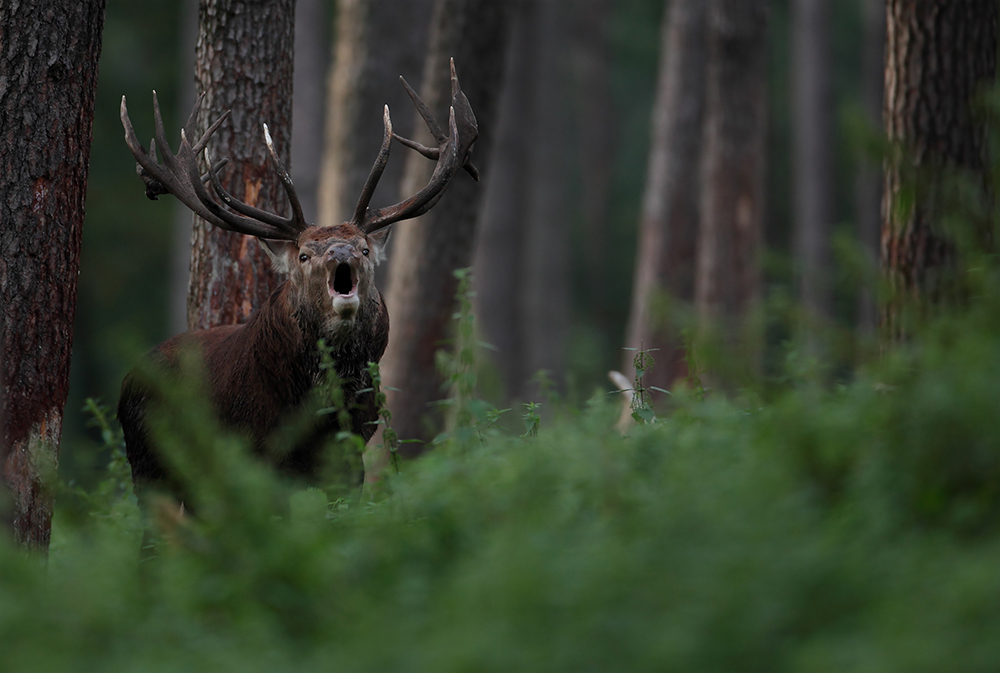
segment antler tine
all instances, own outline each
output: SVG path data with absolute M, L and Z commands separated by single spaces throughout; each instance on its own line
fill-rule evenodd
M 289 174 L 277 155 L 267 124 L 263 123 L 263 132 L 265 140 L 273 165 L 281 180 L 282 184 L 293 210 L 293 214 L 291 221 L 299 231 L 305 229 L 308 225 L 303 214 L 302 208 L 292 181 Z
M 189 135 L 194 136 L 195 127 L 200 109 L 206 95 L 203 91 L 197 98 L 187 121 L 183 127 Z
M 402 144 L 438 161 L 426 186 L 413 196 L 395 205 L 373 211 L 360 209 L 356 212 L 354 221 L 362 221 L 360 227 L 367 233 L 372 233 L 397 221 L 419 216 L 435 205 L 460 167 L 465 167 L 474 177 L 478 177 L 478 173 L 468 160 L 471 148 L 478 136 L 478 128 L 472 108 L 460 87 L 452 59 L 451 66 L 452 92 L 452 105 L 449 111 L 449 136 L 440 133 L 440 129 L 422 101 L 408 85 L 405 85 L 418 110 L 427 123 L 431 133 L 440 139 L 438 148 L 427 148 L 413 141 L 391 134 Z
M 394 136 L 389 109 L 385 104 L 383 117 L 384 125 L 384 133 L 382 145 L 361 193 L 351 223 L 361 227 L 365 221 L 371 199 L 387 164 L 391 148 L 391 141 Z
M 424 120 L 435 140 L 440 144 L 447 140 L 447 138 L 428 108 L 417 93 L 408 83 L 402 75 L 400 75 L 400 80 L 415 106 L 418 112 Z
M 476 119 L 466 96 L 461 90 L 453 58 L 450 61 L 450 76 L 452 92 L 452 106 L 458 110 L 458 116 L 459 124 L 465 129 L 472 129 L 473 133 L 478 133 Z M 418 94 L 400 77 L 403 84 L 436 141 L 441 145 L 447 140 L 439 126 Z M 439 149 L 429 147 L 394 133 L 394 138 L 403 145 L 412 149 L 429 159 L 437 161 L 439 157 Z M 478 170 L 471 161 L 471 156 L 466 156 L 463 161 L 463 167 L 475 181 L 479 181 L 480 175 Z
M 203 210 L 211 214 L 212 218 L 204 218 L 201 212 L 195 212 L 214 225 L 227 230 L 263 238 L 286 240 L 295 240 L 297 233 L 280 224 L 280 218 L 270 213 L 265 213 L 270 220 L 279 219 L 279 224 L 252 216 L 247 217 L 229 211 L 213 199 L 202 181 L 197 168 L 197 164 L 190 144 L 183 129 L 181 133 L 182 141 L 178 156 L 186 167 L 188 181 Z M 214 186 L 219 182 L 214 171 L 209 171 Z M 240 204 L 247 208 L 252 208 L 244 204 Z M 230 196 L 231 201 L 237 201 Z
M 151 199 L 162 193 L 171 193 L 196 214 L 214 226 L 233 231 L 265 238 L 294 240 L 299 233 L 286 223 L 273 223 L 276 216 L 268 214 L 272 219 L 267 221 L 254 217 L 245 217 L 227 210 L 213 199 L 203 183 L 212 177 L 228 160 L 223 160 L 213 165 L 209 161 L 209 174 L 203 176 L 199 174 L 196 158 L 183 127 L 181 131 L 181 144 L 177 155 L 171 152 L 166 139 L 157 98 L 154 91 L 154 106 L 155 138 L 151 143 L 152 155 L 139 143 L 129 117 L 125 97 L 121 100 L 121 118 L 125 133 L 126 143 L 136 160 L 139 174 L 146 186 L 146 193 Z M 222 121 L 217 119 L 199 143 L 205 142 Z M 162 165 L 156 155 L 157 144 L 162 155 Z
M 230 117 L 231 110 L 225 110 L 213 124 L 212 123 L 202 136 L 192 147 L 192 153 L 196 156 L 206 147 L 209 139 L 224 121 Z
M 287 233 L 296 234 L 306 227 L 297 225 L 293 218 L 285 218 L 249 205 L 233 197 L 222 185 L 217 174 L 217 169 L 213 168 L 209 171 L 208 176 L 216 193 L 222 200 L 224 204 L 241 214 Z M 211 157 L 207 148 L 204 151 L 206 161 L 211 165 Z
M 361 228 L 367 233 L 373 233 L 395 222 L 419 216 L 428 211 L 441 197 L 448 184 L 461 165 L 459 158 L 463 149 L 467 151 L 476 138 L 462 138 L 459 134 L 453 106 L 450 110 L 449 125 L 450 135 L 439 151 L 439 159 L 434 171 L 426 186 L 413 196 L 397 204 L 373 212 L 369 211 Z

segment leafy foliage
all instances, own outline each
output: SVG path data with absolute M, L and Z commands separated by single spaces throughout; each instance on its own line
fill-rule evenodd
M 436 450 L 389 473 L 383 499 L 365 502 L 354 492 L 290 484 L 248 457 L 239 439 L 222 435 L 197 391 L 168 386 L 165 405 L 170 421 L 154 423 L 161 441 L 174 454 L 197 514 L 174 521 L 156 556 L 139 563 L 142 525 L 116 453 L 105 482 L 89 494 L 94 517 L 59 517 L 48 566 L 4 543 L 0 549 L 0 663 L 8 670 L 98 669 L 103 670 L 520 670 L 982 670 L 1000 658 L 1000 586 L 995 569 L 1000 546 L 1000 283 L 996 271 L 985 271 L 980 293 L 965 314 L 935 323 L 919 341 L 832 391 L 808 381 L 793 383 L 771 402 L 753 409 L 681 389 L 671 399 L 671 412 L 621 438 L 613 429 L 617 411 L 598 393 L 581 413 L 559 415 L 531 440 L 487 432 L 457 451 Z M 92 406 L 107 445 L 121 446 L 104 413 Z

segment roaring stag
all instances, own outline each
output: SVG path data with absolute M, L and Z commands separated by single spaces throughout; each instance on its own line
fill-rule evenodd
M 430 148 L 394 134 L 387 105 L 384 111 L 384 139 L 351 219 L 337 226 L 323 227 L 307 224 L 290 177 L 275 152 L 267 126 L 263 126 L 264 139 L 291 206 L 292 216 L 282 217 L 236 200 L 222 185 L 217 174 L 226 160 L 213 163 L 206 145 L 227 114 L 215 121 L 197 142 L 192 143 L 200 98 L 182 132 L 178 154 L 170 152 L 154 91 L 155 137 L 148 152 L 137 140 L 123 97 L 120 110 L 126 142 L 135 159 L 149 199 L 169 192 L 202 219 L 223 229 L 257 237 L 265 246 L 275 268 L 288 276 L 244 325 L 229 325 L 177 335 L 155 348 L 147 358 L 153 365 L 177 370 L 180 352 L 191 348 L 200 351 L 211 401 L 221 424 L 247 436 L 257 452 L 264 453 L 265 440 L 306 401 L 321 376 L 318 342 L 322 338 L 330 348 L 351 415 L 352 431 L 367 440 L 373 435 L 378 414 L 366 364 L 379 361 L 388 343 L 389 318 L 384 301 L 374 284 L 375 266 L 384 259 L 384 246 L 391 223 L 419 216 L 435 205 L 460 167 L 479 179 L 468 157 L 478 133 L 475 117 L 451 64 L 452 101 L 447 135 L 414 91 L 402 81 L 439 146 Z M 170 481 L 166 465 L 149 438 L 147 419 L 154 393 L 146 378 L 135 370 L 124 379 L 118 411 L 136 487 Z M 392 138 L 438 163 L 427 185 L 408 199 L 386 208 L 369 209 L 369 202 L 388 160 Z M 272 459 L 282 468 L 304 475 L 313 475 L 320 464 L 324 435 L 340 429 L 331 421 Z M 203 176 L 196 159 L 203 151 L 208 169 Z

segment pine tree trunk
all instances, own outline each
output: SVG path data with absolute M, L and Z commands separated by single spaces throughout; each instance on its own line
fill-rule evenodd
M 685 311 L 694 302 L 694 279 L 699 217 L 699 179 L 705 106 L 707 4 L 702 0 L 674 0 L 663 18 L 660 67 L 652 123 L 653 130 L 642 209 L 632 300 L 626 343 L 629 348 L 657 349 L 653 356 L 657 362 L 643 383 L 668 389 L 677 378 L 686 376 L 685 350 L 680 334 Z M 630 378 L 634 377 L 633 352 L 626 351 L 622 370 Z
M 19 543 L 45 551 L 49 543 L 52 509 L 51 481 L 55 476 L 64 406 L 67 396 L 81 242 L 95 96 L 105 5 L 103 1 L 76 3 L 24 0 L 16 11 L 0 11 L 0 42 L 3 46 L 3 83 L 0 87 L 0 223 L 0 294 L 4 297 L 2 358 L 4 363 L 2 398 L 4 431 L 0 447 L 2 474 L 12 495 L 12 510 L 6 518 Z
M 874 128 L 882 128 L 882 108 L 885 73 L 886 0 L 864 0 L 863 8 L 864 35 L 861 79 L 862 103 L 869 124 Z M 881 169 L 874 166 L 870 159 L 864 158 L 856 173 L 854 189 L 858 241 L 871 270 L 878 270 L 881 221 L 880 207 L 882 198 L 883 177 Z M 878 309 L 876 305 L 874 283 L 867 283 L 859 289 L 857 311 L 857 329 L 861 335 L 870 336 L 875 334 L 878 321 Z
M 819 336 L 824 326 L 832 319 L 833 302 L 831 241 L 834 221 L 833 200 L 833 142 L 834 134 L 832 78 L 829 34 L 831 14 L 829 0 L 793 0 L 793 49 L 792 63 L 794 118 L 794 159 L 795 267 L 799 288 L 799 299 L 805 314 L 804 336 L 812 354 L 818 356 Z
M 719 338 L 720 354 L 711 364 L 719 384 L 735 386 L 753 376 L 759 367 L 760 333 L 749 323 L 759 305 L 761 286 L 759 261 L 763 212 L 767 95 L 767 35 L 768 13 L 766 0 L 712 0 L 709 11 L 708 43 L 709 47 L 701 203 L 701 226 L 699 234 L 695 296 L 701 330 Z
M 528 380 L 522 382 L 521 399 L 538 401 L 543 393 L 534 377 L 543 371 L 557 391 L 564 391 L 566 368 L 565 352 L 569 329 L 571 297 L 570 282 L 570 229 L 566 182 L 570 167 L 565 129 L 567 113 L 561 104 L 567 97 L 563 87 L 568 78 L 566 54 L 568 45 L 568 35 L 564 27 L 566 13 L 571 9 L 565 0 L 539 3 L 535 35 L 537 61 L 533 65 L 533 105 L 531 122 L 521 131 L 532 136 L 530 161 L 524 168 L 529 173 L 530 189 L 528 195 L 525 228 L 527 235 L 521 239 L 524 280 L 520 302 L 522 309 L 519 323 L 525 348 Z
M 202 0 L 199 15 L 199 33 L 196 54 L 196 77 L 198 93 L 206 93 L 198 123 L 201 133 L 228 108 L 233 112 L 227 121 L 216 131 L 209 145 L 213 157 L 228 157 L 231 163 L 224 171 L 223 184 L 234 197 L 262 209 L 285 214 L 289 206 L 271 164 L 262 133 L 262 123 L 267 123 L 279 156 L 286 167 L 290 163 L 293 68 L 294 0 Z M 202 329 L 218 325 L 242 323 L 264 302 L 277 283 L 263 248 L 251 237 L 223 231 L 195 217 L 192 242 L 188 316 L 189 329 Z
M 338 0 L 336 47 L 329 79 L 326 125 L 326 144 L 323 155 L 319 197 L 319 225 L 333 226 L 349 219 L 353 212 L 381 143 L 383 132 L 383 105 L 389 105 L 395 133 L 409 137 L 413 128 L 412 103 L 398 79 L 401 74 L 419 92 L 434 0 Z M 379 207 L 399 201 L 404 162 L 397 157 L 386 166 L 371 206 Z M 398 154 L 401 148 L 397 146 L 393 151 Z
M 502 385 L 505 406 L 515 399 L 527 377 L 526 356 L 520 328 L 520 302 L 524 281 L 521 267 L 527 207 L 526 196 L 530 190 L 530 178 L 525 168 L 531 153 L 532 135 L 526 132 L 531 122 L 529 111 L 533 109 L 533 70 L 536 59 L 537 40 L 532 39 L 538 3 L 522 1 L 515 4 L 506 69 L 507 73 L 498 115 L 495 146 L 489 178 L 480 186 L 484 191 L 481 219 L 473 264 L 477 326 L 482 339 L 493 347 L 488 354 Z
M 620 301 L 612 295 L 611 284 L 605 282 L 608 266 L 609 232 L 609 214 L 612 173 L 617 144 L 615 111 L 613 105 L 610 34 L 614 9 L 612 0 L 568 0 L 562 5 L 573 9 L 565 12 L 573 23 L 572 50 L 576 84 L 576 95 L 582 103 L 576 107 L 580 139 L 578 149 L 570 145 L 563 150 L 565 155 L 578 158 L 581 184 L 580 197 L 583 221 L 582 254 L 587 273 L 582 278 L 585 296 L 594 298 L 588 307 L 588 319 L 593 325 L 603 326 L 609 323 L 608 307 Z
M 441 201 L 426 216 L 397 225 L 391 261 L 389 287 L 386 299 L 392 322 L 389 345 L 383 362 L 383 376 L 389 387 L 389 405 L 393 413 L 393 424 L 401 438 L 430 438 L 441 417 L 433 415 L 432 403 L 441 398 L 441 378 L 435 366 L 435 353 L 450 335 L 457 283 L 453 271 L 471 265 L 483 188 L 462 171 L 455 177 Z M 432 21 L 430 45 L 423 79 L 422 96 L 430 109 L 443 121 L 450 100 L 449 59 L 453 55 L 462 86 L 477 116 L 480 133 L 473 157 L 484 179 L 488 178 L 502 84 L 511 4 L 492 0 L 437 0 Z M 434 163 L 411 151 L 406 162 L 402 192 L 414 194 L 428 182 Z M 425 144 L 434 144 L 423 127 L 416 138 Z M 429 425 L 421 420 L 431 414 Z
M 889 141 L 898 144 L 902 157 L 887 167 L 883 205 L 882 252 L 883 272 L 891 295 L 881 309 L 882 332 L 887 344 L 900 339 L 909 332 L 908 312 L 921 316 L 937 303 L 947 301 L 956 263 L 954 246 L 938 228 L 934 203 L 938 185 L 933 180 L 943 171 L 957 168 L 981 174 L 985 169 L 986 134 L 983 122 L 972 113 L 973 97 L 995 82 L 998 10 L 996 0 L 888 0 L 885 87 L 885 121 Z M 912 205 L 904 211 L 899 208 L 899 195 L 909 175 L 923 176 Z

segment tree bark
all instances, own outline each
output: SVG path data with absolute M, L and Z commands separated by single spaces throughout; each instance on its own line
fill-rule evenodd
M 792 58 L 794 120 L 794 179 L 795 249 L 794 264 L 798 282 L 799 300 L 804 311 L 804 337 L 811 353 L 818 356 L 820 330 L 833 318 L 832 258 L 831 243 L 834 222 L 833 173 L 833 102 L 830 42 L 829 37 L 831 13 L 829 0 L 795 0 L 793 4 Z
M 221 182 L 234 197 L 259 208 L 284 214 L 289 208 L 278 178 L 274 173 L 262 135 L 262 124 L 267 122 L 280 159 L 288 167 L 291 142 L 294 0 L 201 0 L 195 73 L 198 92 L 206 94 L 198 122 L 200 134 L 227 109 L 233 110 L 228 120 L 216 131 L 209 146 L 214 157 L 231 159 Z M 250 237 L 218 229 L 195 217 L 191 256 L 191 277 L 188 302 L 188 329 L 197 329 L 244 322 L 276 286 L 276 277 L 261 246 Z
M 3 47 L 0 87 L 0 163 L 0 293 L 4 298 L 3 329 L 3 433 L 0 459 L 4 478 L 14 498 L 8 520 L 17 540 L 28 547 L 47 550 L 50 535 L 52 508 L 51 479 L 55 477 L 64 407 L 68 391 L 70 358 L 94 106 L 105 5 L 103 1 L 77 3 L 25 0 L 0 12 L 0 43 Z
M 887 345 L 909 333 L 908 314 L 923 316 L 936 304 L 948 301 L 956 263 L 954 244 L 937 228 L 939 214 L 934 207 L 942 173 L 954 168 L 983 175 L 985 168 L 986 135 L 984 124 L 973 114 L 972 103 L 978 92 L 995 82 L 998 9 L 995 0 L 889 0 L 887 18 L 887 54 L 885 76 L 885 120 L 888 139 L 900 149 L 898 160 L 891 161 L 886 169 L 881 249 L 884 275 L 891 295 L 881 309 L 882 332 Z M 922 180 L 910 206 L 903 210 L 899 197 L 909 174 Z
M 705 108 L 707 45 L 706 36 L 708 5 L 702 0 L 673 0 L 663 20 L 659 74 L 652 123 L 653 129 L 639 232 L 639 241 L 626 346 L 632 348 L 656 349 L 656 365 L 644 379 L 644 384 L 667 388 L 678 378 L 687 375 L 685 351 L 680 332 L 685 320 L 685 309 L 694 302 L 694 284 L 699 215 L 699 176 Z M 626 351 L 622 370 L 630 378 L 634 377 L 633 351 Z
M 708 43 L 709 47 L 701 202 L 701 226 L 699 235 L 695 295 L 701 332 L 718 336 L 720 350 L 711 363 L 718 382 L 732 386 L 753 376 L 759 367 L 760 335 L 750 322 L 759 304 L 761 284 L 759 262 L 763 208 L 767 94 L 767 41 L 768 9 L 765 0 L 711 0 L 709 11 Z
M 863 50 L 861 80 L 862 107 L 872 128 L 882 128 L 882 107 L 885 73 L 886 0 L 863 0 Z M 879 268 L 879 257 L 883 176 L 880 168 L 876 169 L 869 157 L 863 157 L 857 170 L 854 188 L 858 241 L 872 272 Z M 861 287 L 858 295 L 857 316 L 856 322 L 859 333 L 869 337 L 875 334 L 878 322 L 878 309 L 876 305 L 874 283 L 866 283 Z
M 424 61 L 433 6 L 433 0 L 338 0 L 336 48 L 329 81 L 326 126 L 326 146 L 323 154 L 319 198 L 319 224 L 331 227 L 350 218 L 382 142 L 382 107 L 389 104 L 395 133 L 409 137 L 413 128 L 412 104 L 398 79 L 401 73 L 416 90 L 420 90 L 422 72 L 414 66 Z M 379 188 L 371 204 L 375 208 L 398 202 L 404 161 L 390 161 L 379 182 Z
M 401 438 L 430 438 L 441 419 L 429 405 L 440 398 L 442 380 L 436 369 L 435 354 L 450 334 L 457 282 L 452 271 L 471 265 L 483 188 L 462 172 L 454 179 L 443 199 L 424 217 L 398 225 L 386 301 L 392 320 L 389 346 L 382 362 L 384 381 L 396 390 L 389 390 L 389 405 L 393 412 L 393 424 Z M 454 56 L 462 86 L 477 116 L 480 134 L 473 156 L 484 180 L 488 178 L 502 84 L 511 4 L 492 0 L 437 0 L 432 21 L 430 45 L 424 71 L 422 96 L 430 109 L 443 121 L 450 100 L 449 57 Z M 434 163 L 415 153 L 408 154 L 403 181 L 403 194 L 415 194 L 429 179 Z M 425 144 L 434 144 L 425 128 L 420 128 L 416 138 Z M 429 425 L 422 420 L 430 414 Z

